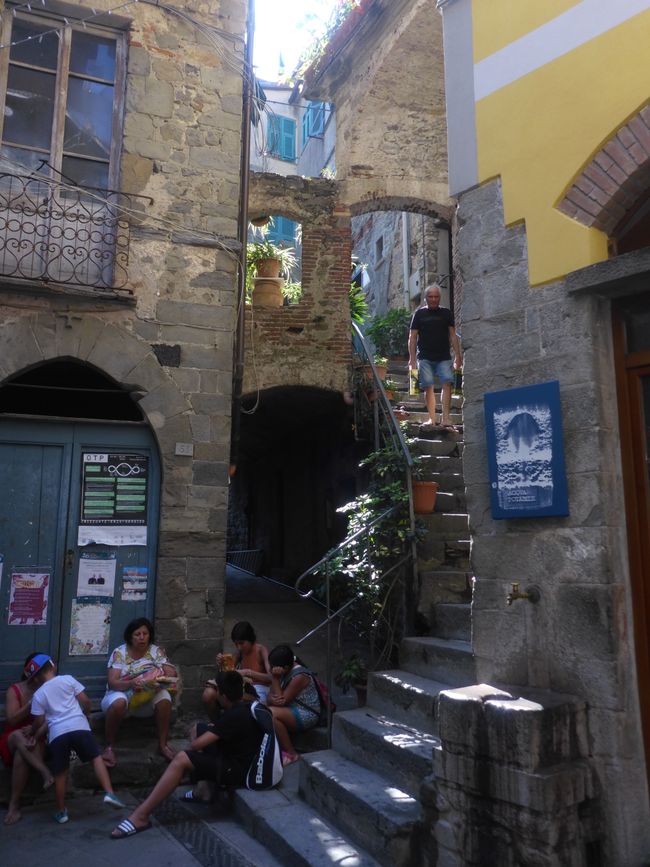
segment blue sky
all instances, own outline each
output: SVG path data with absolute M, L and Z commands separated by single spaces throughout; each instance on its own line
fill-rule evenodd
M 256 0 L 255 7 L 256 29 L 254 44 L 254 63 L 258 77 L 268 80 L 278 79 L 280 53 L 283 57 L 286 72 L 291 73 L 304 49 L 318 36 L 323 32 L 333 10 L 338 5 L 337 0 Z

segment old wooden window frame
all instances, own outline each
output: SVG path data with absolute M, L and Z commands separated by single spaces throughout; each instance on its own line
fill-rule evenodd
M 98 162 L 107 162 L 98 158 L 90 158 L 76 153 L 64 154 L 63 145 L 69 77 L 106 85 L 107 80 L 76 72 L 70 74 L 70 56 L 73 32 L 80 32 L 115 41 L 115 78 L 110 84 L 114 87 L 110 152 L 108 162 L 108 189 L 118 190 L 123 130 L 128 45 L 125 30 L 96 25 L 84 24 L 68 16 L 49 14 L 19 11 L 14 12 L 9 5 L 1 14 L 1 32 L 2 44 L 10 46 L 13 21 L 20 20 L 50 28 L 59 27 L 59 45 L 56 75 L 54 110 L 48 163 L 52 166 L 55 181 L 60 179 L 64 156 Z M 7 92 L 10 51 L 9 46 L 0 52 L 0 143 L 3 143 L 4 112 Z M 24 68 L 40 70 L 39 66 L 13 61 L 11 62 Z M 85 14 L 86 10 L 80 7 L 79 14 Z M 15 174 L 21 174 L 17 166 Z M 30 172 L 26 167 L 24 173 Z

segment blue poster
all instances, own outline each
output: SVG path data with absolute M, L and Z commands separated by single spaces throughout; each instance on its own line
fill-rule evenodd
M 552 516 L 565 516 L 569 514 L 562 431 L 559 381 L 545 383 L 485 394 L 484 398 L 492 515 L 494 519 Z

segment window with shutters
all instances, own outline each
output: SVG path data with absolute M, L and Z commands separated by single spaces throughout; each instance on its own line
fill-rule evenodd
M 269 117 L 267 133 L 268 139 L 268 154 L 287 161 L 295 161 L 296 157 L 296 124 L 294 120 L 290 118 L 274 114 Z
M 302 122 L 302 149 L 306 146 L 309 138 L 322 137 L 324 133 L 325 121 L 325 103 L 321 102 L 310 102 L 303 115 Z

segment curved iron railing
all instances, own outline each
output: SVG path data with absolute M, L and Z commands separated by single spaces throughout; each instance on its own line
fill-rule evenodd
M 412 471 L 414 462 L 374 364 L 370 350 L 359 328 L 352 322 L 354 356 L 353 373 L 355 429 L 358 433 L 368 426 L 367 436 L 373 442 L 374 450 L 389 447 L 401 458 L 408 500 L 408 514 L 409 530 L 402 554 L 381 575 L 378 580 L 383 580 L 401 567 L 405 567 L 401 588 L 402 635 L 406 634 L 413 625 L 417 582 L 416 528 L 412 492 Z M 347 538 L 299 576 L 293 587 L 302 598 L 313 597 L 313 589 L 303 590 L 303 584 L 311 575 L 325 574 L 325 619 L 296 642 L 297 647 L 325 627 L 327 638 L 327 659 L 326 682 L 330 696 L 332 692 L 332 647 L 331 624 L 359 601 L 359 596 L 353 595 L 335 611 L 331 609 L 331 589 L 332 563 L 366 535 L 368 570 L 373 568 L 370 552 L 372 530 L 398 513 L 402 506 L 395 506 L 386 510 L 362 528 Z M 328 711 L 328 742 L 331 746 L 331 713 Z
M 78 286 L 104 290 L 118 290 L 127 288 L 130 238 L 130 215 L 136 211 L 136 200 L 147 198 L 105 189 L 74 187 L 51 179 L 1 172 L 0 177 L 0 276 L 19 280 Z

